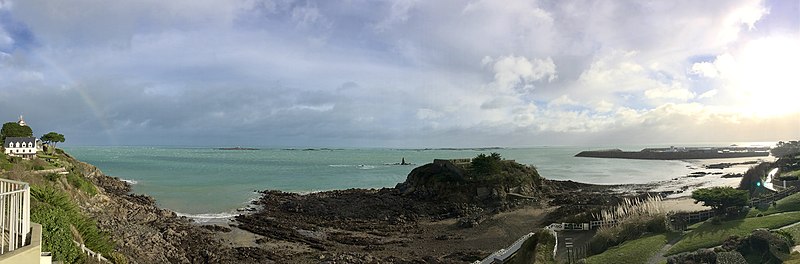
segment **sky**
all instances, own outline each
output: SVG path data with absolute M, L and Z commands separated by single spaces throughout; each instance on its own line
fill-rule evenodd
M 83 0 L 61 1 L 33 0 L 0 0 L 0 121 L 16 121 L 21 113 L 37 136 L 54 130 L 65 135 L 69 145 L 295 146 L 372 147 L 440 147 L 651 144 L 796 140 L 800 135 L 800 1 L 709 0 L 643 1 L 478 1 L 352 0 L 330 1 L 259 0 L 149 0 L 127 1 Z

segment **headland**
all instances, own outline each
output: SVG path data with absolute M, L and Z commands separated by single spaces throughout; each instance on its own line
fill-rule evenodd
M 729 147 L 681 147 L 659 148 L 648 148 L 637 151 L 625 151 L 618 149 L 600 150 L 582 151 L 574 156 L 578 157 L 607 158 L 630 159 L 667 160 L 715 159 L 730 158 L 757 157 L 765 157 L 770 155 L 769 151 L 769 147 L 744 147 L 733 146 Z

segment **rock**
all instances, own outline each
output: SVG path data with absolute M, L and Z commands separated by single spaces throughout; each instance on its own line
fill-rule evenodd
M 262 249 L 254 248 L 232 248 L 219 241 L 208 227 L 201 227 L 194 224 L 187 217 L 179 217 L 172 211 L 159 208 L 152 197 L 136 194 L 130 194 L 130 185 L 117 178 L 107 176 L 94 166 L 70 158 L 68 162 L 74 165 L 77 172 L 81 173 L 97 187 L 98 194 L 90 198 L 90 201 L 81 205 L 81 211 L 95 220 L 100 229 L 109 233 L 116 244 L 116 251 L 126 256 L 130 263 L 240 263 L 244 260 L 262 263 L 272 263 L 275 257 Z M 210 229 L 225 232 L 226 228 L 218 227 Z
M 200 227 L 216 232 L 223 232 L 225 233 L 233 231 L 230 228 L 217 225 L 203 225 Z

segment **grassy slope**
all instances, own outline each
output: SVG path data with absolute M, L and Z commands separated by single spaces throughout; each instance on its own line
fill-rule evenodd
M 547 263 L 555 263 L 552 254 L 555 244 L 554 237 L 548 234 L 537 233 L 537 234 L 533 236 L 524 242 L 520 249 L 507 263 L 512 264 Z
M 776 202 L 776 206 L 771 206 L 765 210 L 753 209 L 748 213 L 747 217 L 754 217 L 758 214 L 767 215 L 783 212 L 800 211 L 800 193 L 797 193 L 786 197 Z
M 800 211 L 769 215 L 764 217 L 748 218 L 724 222 L 717 225 L 707 222 L 702 224 L 688 234 L 671 248 L 666 254 L 670 255 L 683 252 L 692 251 L 702 248 L 707 248 L 719 245 L 727 238 L 732 235 L 745 236 L 755 229 L 760 228 L 767 228 L 771 229 L 780 227 L 800 221 Z
M 787 228 L 781 230 L 783 230 L 789 232 L 792 236 L 794 240 L 796 245 L 800 245 L 800 224 Z
M 618 246 L 611 248 L 603 253 L 586 258 L 586 263 L 618 263 L 622 264 L 627 263 L 646 263 L 650 257 L 657 253 L 667 242 L 667 236 L 664 234 L 658 234 L 656 235 L 652 235 L 626 242 Z
M 32 160 L 18 160 L 19 166 L 13 171 L 2 172 L 2 164 L 8 164 L 13 165 L 5 155 L 0 156 L 0 171 L 3 177 L 27 182 L 32 186 L 31 201 L 31 220 L 43 225 L 43 251 L 49 251 L 53 253 L 54 260 L 60 260 L 69 263 L 81 263 L 87 259 L 73 243 L 72 240 L 81 240 L 94 251 L 100 252 L 107 257 L 112 255 L 114 245 L 107 235 L 99 230 L 93 220 L 83 215 L 78 208 L 77 204 L 80 197 L 86 199 L 97 194 L 96 187 L 83 175 L 77 172 L 72 172 L 67 175 L 49 174 L 45 175 L 31 173 L 38 167 L 46 169 L 63 166 L 70 167 L 75 166 L 67 162 L 66 158 L 60 154 L 52 154 L 53 163 L 48 163 L 42 159 Z

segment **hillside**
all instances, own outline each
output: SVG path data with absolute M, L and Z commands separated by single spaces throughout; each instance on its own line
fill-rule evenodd
M 130 185 L 116 178 L 107 176 L 94 166 L 77 160 L 58 149 L 45 163 L 43 159 L 29 161 L 0 157 L 0 163 L 6 164 L 2 177 L 31 183 L 32 189 L 32 220 L 43 225 L 44 251 L 53 251 L 54 260 L 61 260 L 67 263 L 82 263 L 88 260 L 71 241 L 83 240 L 90 249 L 101 253 L 115 263 L 238 263 L 241 259 L 257 260 L 266 253 L 256 248 L 232 248 L 220 242 L 214 232 L 194 224 L 187 218 L 177 216 L 174 212 L 158 208 L 153 199 L 144 195 L 130 194 Z M 65 168 L 61 174 L 40 170 L 47 167 Z

